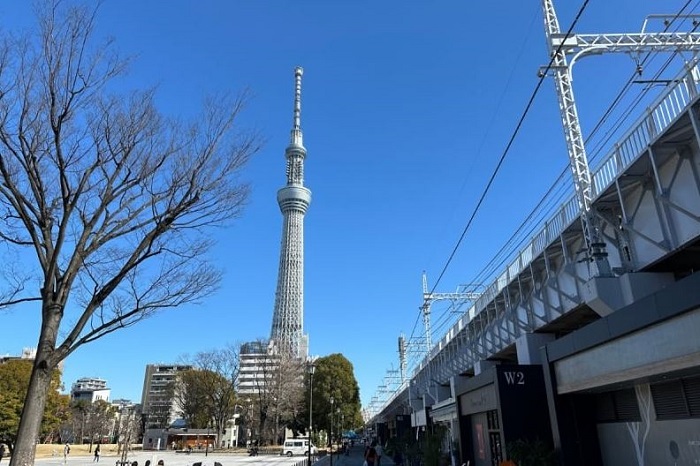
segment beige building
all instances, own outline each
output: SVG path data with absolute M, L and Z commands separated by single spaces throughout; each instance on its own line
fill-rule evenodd
M 144 419 L 146 428 L 166 428 L 176 420 L 181 415 L 175 402 L 174 391 L 178 372 L 192 369 L 191 365 L 159 364 L 150 364 L 146 366 L 141 402 Z

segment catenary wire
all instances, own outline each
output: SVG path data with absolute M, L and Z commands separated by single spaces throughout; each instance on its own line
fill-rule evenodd
M 532 233 L 534 229 L 540 226 L 539 220 L 550 217 L 549 212 L 559 206 L 554 203 L 549 203 L 549 210 L 541 208 L 555 188 L 559 188 L 559 194 L 558 199 L 567 193 L 560 193 L 564 186 L 559 183 L 569 170 L 568 166 L 563 168 L 562 172 L 557 180 L 515 232 L 471 282 L 480 283 L 489 279 L 498 270 L 502 269 L 504 263 L 512 257 Z M 631 87 L 637 74 L 636 70 L 632 75 L 604 114 L 599 120 L 591 135 L 587 138 L 587 143 L 594 136 L 594 132 L 598 131 L 606 121 L 611 113 Z M 612 129 L 606 133 L 606 139 L 601 143 L 604 147 L 620 127 L 629 117 L 632 112 L 639 104 L 644 96 L 649 92 L 648 88 L 640 92 L 637 98 L 626 109 L 623 116 L 619 117 Z M 439 318 L 433 328 L 438 335 L 441 328 L 448 324 L 451 308 L 447 308 Z M 664 27 L 665 33 L 683 13 L 692 1 L 689 0 Z M 657 79 L 669 66 L 678 52 L 672 54 L 654 75 L 653 80 Z M 652 57 L 659 53 L 647 52 L 644 58 L 638 62 L 641 67 Z M 600 149 L 592 155 L 591 161 L 595 160 L 600 153 Z M 699 0 L 690 12 L 695 10 L 700 2 Z M 691 32 L 695 31 L 699 25 L 695 24 Z M 540 219 L 532 219 L 536 213 Z M 529 229 L 525 231 L 529 221 L 531 223 Z M 681 26 L 677 26 L 673 32 L 678 31 Z
M 430 292 L 432 294 L 439 284 L 456 254 L 484 200 L 500 169 L 527 116 L 543 84 L 545 76 L 551 68 L 556 56 L 564 45 L 564 41 L 562 41 L 556 51 L 552 56 L 544 71 L 540 77 L 532 93 L 504 150 L 501 155 L 497 164 L 480 196 L 467 223 L 441 271 Z M 584 0 L 576 16 L 567 31 L 565 37 L 569 36 L 589 3 L 589 0 Z M 414 336 L 420 317 L 420 311 L 411 333 L 411 338 Z
M 433 293 L 443 277 L 457 252 L 469 229 L 473 220 L 478 212 L 496 177 L 499 172 L 502 165 L 530 110 L 547 74 L 564 44 L 566 38 L 570 36 L 573 29 L 588 5 L 589 0 L 584 1 L 577 14 L 556 51 L 552 56 L 544 71 L 540 77 L 532 93 L 504 150 L 480 197 L 470 216 L 468 221 L 440 273 L 434 285 L 432 286 L 431 293 Z
M 434 292 L 461 243 L 474 217 L 486 195 L 515 137 L 516 136 L 534 98 L 541 85 L 543 79 L 540 79 L 530 100 L 497 166 L 469 220 L 452 253 L 448 259 L 438 279 L 433 286 L 431 292 Z M 543 203 L 554 189 L 556 182 L 542 198 L 538 204 L 528 216 L 521 224 L 513 235 L 494 257 L 498 257 L 504 250 L 509 249 L 508 245 L 514 243 L 521 244 L 524 239 L 516 242 L 515 238 L 533 217 L 539 210 Z M 635 71 L 613 102 L 608 108 L 598 122 L 596 126 L 587 139 L 590 140 L 594 135 L 600 129 L 623 96 L 629 89 L 636 75 Z M 628 117 L 630 112 L 637 106 L 642 97 L 640 97 L 626 109 L 625 116 L 620 118 L 617 123 L 617 128 Z M 666 62 L 662 68 L 655 74 L 655 79 L 668 67 L 676 54 L 674 53 Z M 686 3 L 666 27 L 665 30 L 678 18 L 691 2 L 690 0 Z M 417 317 L 416 322 L 407 343 L 417 340 L 413 335 L 420 319 L 420 313 Z M 571 27 L 567 33 L 567 37 L 588 2 L 587 0 L 582 6 L 580 11 Z M 643 66 L 653 53 L 649 51 L 639 65 Z M 567 174 L 568 167 L 565 167 L 562 173 L 557 181 Z M 531 233 L 532 229 L 537 227 L 537 222 L 534 222 L 526 234 Z M 506 254 L 499 264 L 501 265 L 508 257 Z M 484 270 L 495 261 L 492 259 Z M 603 142 L 603 146 L 609 141 L 609 137 Z M 639 94 L 644 94 L 649 91 L 647 89 Z M 551 67 L 552 61 L 550 61 L 547 70 Z M 436 328 L 442 328 L 439 323 Z M 697 6 L 700 0 L 693 9 L 694 10 Z M 697 29 L 697 24 L 693 29 Z M 512 254 L 512 250 L 507 255 Z

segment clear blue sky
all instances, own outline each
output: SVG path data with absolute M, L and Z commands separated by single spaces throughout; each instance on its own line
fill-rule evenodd
M 105 0 L 98 19 L 98 36 L 113 36 L 121 53 L 137 57 L 126 80 L 128 86 L 157 84 L 160 108 L 168 114 L 192 115 L 206 92 L 250 88 L 254 95 L 241 123 L 258 129 L 266 139 L 265 147 L 244 173 L 254 190 L 245 214 L 230 227 L 216 232 L 219 242 L 213 259 L 226 270 L 220 291 L 202 304 L 171 310 L 77 350 L 65 362 L 64 381 L 67 387 L 81 376 L 106 378 L 114 397 L 140 401 L 145 364 L 176 362 L 181 355 L 269 336 L 277 274 L 282 220 L 275 194 L 285 181 L 284 152 L 291 128 L 294 66 L 303 66 L 302 123 L 307 151 L 306 182 L 314 196 L 305 220 L 305 327 L 314 356 L 341 352 L 353 363 L 364 403 L 368 402 L 390 367 L 398 368 L 397 339 L 401 332 L 412 335 L 421 303 L 421 271 L 426 270 L 432 284 L 443 269 L 536 84 L 538 68 L 548 62 L 539 0 L 500 1 L 338 0 L 259 1 Z M 487 198 L 436 291 L 453 291 L 460 284 L 472 282 L 568 164 L 554 87 L 551 77 L 544 85 Z M 626 55 L 588 57 L 576 65 L 574 85 L 584 132 L 591 131 L 636 64 Z M 638 32 L 647 13 L 677 13 L 686 0 L 594 0 L 587 6 L 575 33 Z M 0 312 L 0 354 L 18 354 L 23 347 L 36 347 L 40 311 L 25 307 Z M 30 2 L 0 2 L 0 28 L 28 28 L 32 23 Z M 583 2 L 557 1 L 561 29 L 566 30 Z

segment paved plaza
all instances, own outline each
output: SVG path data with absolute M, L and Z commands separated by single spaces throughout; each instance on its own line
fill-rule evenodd
M 191 466 L 195 463 L 202 462 L 202 466 L 213 466 L 216 461 L 223 466 L 242 465 L 256 466 L 265 465 L 292 466 L 305 461 L 305 456 L 288 457 L 279 455 L 269 455 L 249 456 L 244 453 L 209 453 L 207 457 L 202 451 L 190 454 L 178 453 L 171 451 L 140 451 L 130 453 L 129 461 L 137 461 L 139 466 L 144 466 L 146 461 L 150 460 L 150 466 L 156 466 L 158 461 L 162 459 L 166 466 Z M 114 466 L 119 458 L 115 455 L 101 456 L 100 462 L 93 462 L 93 456 L 71 456 L 64 462 L 63 457 L 36 458 L 35 464 L 41 466 L 86 466 L 91 465 Z M 362 466 L 363 460 L 364 447 L 356 446 L 350 449 L 349 455 L 333 454 L 333 466 Z M 330 459 L 327 455 L 315 461 L 314 466 L 330 466 Z M 382 458 L 381 466 L 393 466 L 393 462 L 388 458 Z
M 223 466 L 236 465 L 268 465 L 291 466 L 306 459 L 300 456 L 290 457 L 278 455 L 269 455 L 249 456 L 243 453 L 237 454 L 210 452 L 207 456 L 202 452 L 189 454 L 170 451 L 138 451 L 129 453 L 128 460 L 138 462 L 138 466 L 144 466 L 148 459 L 151 466 L 156 466 L 159 460 L 163 460 L 165 466 L 191 466 L 197 462 L 202 462 L 202 466 L 213 466 L 216 461 Z M 85 466 L 89 465 L 114 466 L 121 457 L 114 455 L 103 455 L 98 462 L 94 462 L 92 456 L 69 456 L 65 462 L 62 456 L 35 459 L 35 464 L 39 466 Z

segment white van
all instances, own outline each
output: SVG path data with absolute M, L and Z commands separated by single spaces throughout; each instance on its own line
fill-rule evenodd
M 309 447 L 309 440 L 306 438 L 290 438 L 285 440 L 282 452 L 280 453 L 290 457 L 296 455 L 307 455 Z M 311 454 L 315 456 L 318 452 L 318 449 L 311 443 Z

